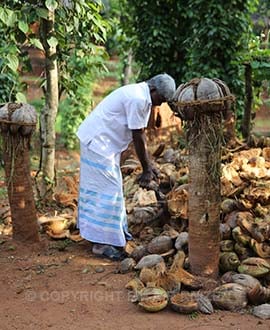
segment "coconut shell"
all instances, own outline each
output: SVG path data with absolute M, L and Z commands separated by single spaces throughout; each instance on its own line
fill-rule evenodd
M 159 236 L 150 241 L 152 242 L 150 242 L 147 246 L 147 249 L 149 253 L 154 254 L 160 254 L 165 253 L 172 249 L 173 245 L 173 239 L 168 236 Z
M 233 271 L 229 271 L 225 273 L 221 276 L 221 283 L 223 284 L 233 282 L 232 280 L 232 276 L 235 274 L 237 274 L 237 273 Z
M 265 260 L 261 258 L 254 257 L 250 257 L 242 261 L 241 265 L 238 268 L 238 272 L 241 273 L 247 274 L 257 278 L 263 277 L 268 274 L 270 273 L 270 264 Z
M 182 250 L 184 246 L 186 246 L 188 244 L 188 240 L 189 236 L 188 232 L 181 232 L 177 238 L 175 244 L 175 248 L 178 250 Z
M 21 104 L 21 106 L 14 111 L 11 116 L 11 120 L 12 122 L 16 122 L 30 124 L 36 124 L 37 120 L 37 115 L 35 109 L 32 105 L 28 104 Z
M 258 285 L 260 285 L 260 283 L 257 279 L 250 275 L 246 274 L 239 274 L 237 273 L 232 275 L 231 280 L 234 283 L 240 284 L 241 285 L 245 287 L 246 287 L 248 292 L 252 289 Z
M 240 260 L 243 260 L 248 258 L 254 255 L 252 250 L 248 247 L 241 245 L 243 244 L 236 243 L 234 247 L 234 249 L 238 256 Z
M 264 258 L 270 258 L 270 246 L 268 242 L 258 243 L 256 240 L 252 239 L 251 238 L 250 245 L 254 251 L 259 257 Z
M 170 300 L 170 305 L 174 311 L 175 311 L 182 314 L 189 314 L 198 311 L 198 302 L 194 294 L 185 291 L 180 293 L 179 293 L 172 296 Z
M 137 246 L 136 246 L 131 253 L 130 256 L 131 257 L 137 261 L 137 262 L 142 258 L 148 254 L 147 248 L 145 246 L 141 245 Z
M 157 254 L 152 254 L 144 257 L 139 261 L 135 267 L 135 269 L 139 270 L 145 267 L 152 267 L 158 264 L 159 263 L 163 262 L 164 264 L 164 258 Z
M 143 283 L 140 279 L 136 278 L 135 278 L 131 280 L 126 284 L 125 288 L 129 290 L 135 291 L 136 292 L 141 290 L 145 287 Z
M 250 236 L 258 242 L 260 243 L 264 241 L 265 239 L 264 235 L 263 234 L 264 229 L 264 225 L 263 221 L 261 226 L 260 223 L 255 222 L 252 218 L 252 220 L 250 219 L 242 218 L 241 220 L 237 221 L 238 225 L 240 226 L 242 230 L 247 232 Z
M 182 268 L 179 268 L 174 271 L 176 272 L 172 272 L 175 276 L 177 280 L 186 286 L 193 289 L 198 289 L 202 287 L 202 283 L 200 279 L 197 277 L 188 272 Z
M 0 119 L 3 120 L 7 120 L 7 121 L 11 119 L 9 117 L 8 104 L 4 104 L 4 105 L 0 107 Z
M 184 219 L 188 218 L 187 212 L 188 214 L 188 193 L 187 189 L 187 185 L 183 185 L 168 193 L 167 198 L 167 202 L 168 210 L 171 216 L 174 217 L 180 217 Z
M 154 269 L 145 267 L 141 269 L 139 277 L 142 282 L 146 285 L 149 283 L 151 283 L 155 282 L 157 278 L 157 274 Z
M 251 239 L 250 236 L 249 236 L 243 232 L 239 226 L 236 226 L 232 231 L 232 235 L 235 241 L 240 244 L 244 246 L 248 246 L 249 244 Z
M 181 250 L 177 252 L 174 257 L 173 262 L 170 268 L 170 272 L 175 272 L 179 269 L 184 267 L 184 264 L 186 256 L 184 252 Z
M 242 308 L 246 307 L 248 302 L 246 288 L 241 285 L 234 283 L 228 283 L 220 286 L 214 289 L 212 293 L 210 295 L 210 299 L 214 306 L 220 309 L 223 309 L 233 311 L 241 310 Z
M 263 287 L 259 281 L 253 288 L 252 287 L 248 293 L 248 297 L 250 302 L 255 305 L 265 303 L 270 301 L 270 288 Z
M 262 319 L 267 320 L 265 319 L 270 319 L 270 304 L 264 304 L 257 306 L 253 308 L 252 313 L 255 316 Z
M 136 264 L 136 261 L 132 258 L 125 258 L 125 259 L 121 261 L 119 269 L 120 273 L 124 274 L 129 272 L 133 270 Z
M 227 214 L 237 209 L 238 208 L 238 204 L 236 200 L 232 199 L 226 199 L 222 201 L 221 206 L 221 211 L 225 214 Z
M 163 288 L 157 287 L 145 288 L 140 291 L 139 298 L 139 303 L 138 305 L 145 310 L 149 312 L 155 312 L 159 311 L 163 309 L 167 306 L 168 302 L 168 297 L 167 293 Z
M 176 277 L 174 274 L 165 272 L 167 273 L 161 274 L 159 275 L 154 283 L 155 283 L 155 286 L 161 287 L 168 292 L 169 295 L 175 294 L 181 291 L 181 283 Z
M 222 273 L 229 271 L 236 271 L 239 265 L 240 265 L 240 261 L 236 253 L 234 252 L 223 252 L 220 254 L 219 267 Z
M 219 230 L 221 237 L 222 240 L 227 240 L 231 238 L 231 227 L 226 223 L 221 223 L 219 229 Z
M 198 308 L 199 311 L 204 314 L 212 314 L 214 313 L 214 309 L 212 304 L 209 298 L 203 295 L 199 295 L 197 298 Z
M 235 245 L 234 241 L 230 240 L 222 240 L 220 243 L 220 250 L 223 252 L 232 252 L 234 249 L 234 243 Z

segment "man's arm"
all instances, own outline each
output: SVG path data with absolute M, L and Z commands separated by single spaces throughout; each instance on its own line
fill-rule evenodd
M 147 187 L 152 179 L 154 179 L 157 177 L 157 173 L 155 169 L 152 167 L 149 155 L 147 149 L 146 138 L 145 134 L 144 129 L 135 129 L 137 130 L 132 130 L 132 134 L 133 140 L 134 145 L 137 156 L 142 166 L 143 170 L 142 174 L 139 176 L 138 180 L 139 184 L 143 187 Z

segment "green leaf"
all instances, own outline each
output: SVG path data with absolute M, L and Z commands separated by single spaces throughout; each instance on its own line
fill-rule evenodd
M 42 18 L 45 19 L 49 18 L 48 17 L 48 10 L 44 8 L 37 8 L 36 11 L 37 15 Z
M 44 50 L 43 46 L 42 45 L 42 44 L 39 39 L 35 38 L 31 38 L 30 41 L 31 44 L 37 48 L 41 50 Z
M 54 37 L 53 36 L 48 39 L 47 40 L 48 43 L 50 47 L 56 47 L 58 44 L 58 40 Z
M 27 103 L 27 101 L 26 97 L 23 93 L 19 92 L 17 93 L 16 94 L 16 102 L 21 103 Z
M 56 0 L 46 0 L 45 2 L 45 6 L 49 9 L 47 10 L 54 11 L 58 6 L 58 4 Z
M 29 27 L 27 23 L 25 21 L 21 21 L 21 19 L 18 24 L 19 29 L 24 33 L 27 33 Z
M 0 8 L 0 21 L 1 19 L 3 23 L 10 27 L 14 26 L 14 23 L 16 22 L 17 16 L 16 18 L 16 13 L 11 10 L 10 10 L 6 8 Z
M 8 63 L 7 61 L 7 65 L 12 71 L 16 72 L 18 68 L 19 64 L 19 60 L 18 60 L 17 56 L 13 55 L 10 55 L 7 59 Z

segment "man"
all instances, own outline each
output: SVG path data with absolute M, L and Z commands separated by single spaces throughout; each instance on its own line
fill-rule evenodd
M 127 149 L 129 143 L 133 141 L 136 153 L 142 166 L 142 173 L 138 179 L 140 185 L 146 187 L 156 177 L 157 172 L 151 163 L 147 150 L 144 129 L 147 125 L 152 107 L 158 106 L 172 98 L 175 91 L 175 80 L 167 74 L 160 74 L 144 82 L 122 86 L 104 98 L 83 122 L 78 129 L 77 135 L 80 141 L 81 150 L 80 171 L 80 183 L 78 213 L 78 226 L 82 237 L 94 243 L 92 250 L 94 254 L 116 260 L 121 260 L 122 252 L 116 247 L 124 247 L 127 240 L 132 238 L 128 232 L 126 212 L 122 184 L 122 176 L 120 168 L 120 157 L 122 152 Z

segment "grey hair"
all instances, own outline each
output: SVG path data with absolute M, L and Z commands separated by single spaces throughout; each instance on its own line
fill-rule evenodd
M 161 74 L 159 74 L 153 77 L 146 81 L 150 88 L 152 87 L 156 89 L 157 93 L 162 97 L 164 97 L 166 101 L 168 101 L 172 99 L 176 89 L 176 85 L 174 79 L 169 75 L 165 73 Z

